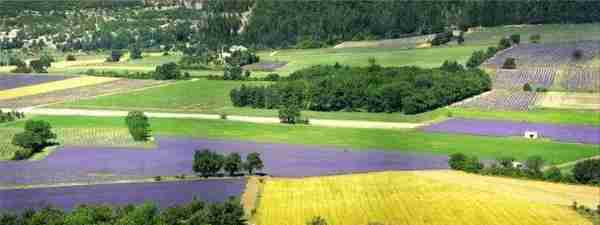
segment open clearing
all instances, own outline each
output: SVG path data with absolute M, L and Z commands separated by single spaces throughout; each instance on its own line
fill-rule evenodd
M 550 108 L 567 109 L 579 109 L 600 110 L 600 93 L 584 93 L 562 92 L 548 92 L 543 94 L 541 98 L 538 100 L 536 105 L 540 107 Z
M 597 189 L 556 184 L 545 184 L 549 187 L 539 187 L 533 182 L 514 180 L 512 184 L 500 178 L 490 178 L 482 182 L 470 175 L 457 172 L 392 172 L 299 179 L 270 179 L 266 181 L 255 217 L 257 225 L 302 225 L 313 216 L 323 216 L 330 224 L 361 225 L 376 222 L 391 225 L 447 225 L 451 224 L 496 225 L 582 225 L 591 224 L 566 206 L 573 200 L 589 201 L 596 198 Z M 457 184 L 456 179 L 468 181 L 469 185 Z M 570 198 L 575 190 L 579 195 Z

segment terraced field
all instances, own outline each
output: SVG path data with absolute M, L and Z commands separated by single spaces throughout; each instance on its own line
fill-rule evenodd
M 464 101 L 453 105 L 453 106 L 457 107 L 470 108 L 475 108 L 487 110 L 505 110 L 526 111 L 534 107 L 537 99 L 538 99 L 538 94 L 534 92 L 515 91 L 501 90 L 494 90 L 478 96 L 473 97 Z
M 556 69 L 549 67 L 538 67 L 534 68 L 526 68 L 514 70 L 509 70 L 501 69 L 497 71 L 494 77 L 493 82 L 493 89 L 503 89 L 522 90 L 525 83 L 527 83 L 533 86 L 540 87 L 549 88 L 553 84 L 555 77 Z
M 80 77 L 59 81 L 49 82 L 41 84 L 25 86 L 25 87 L 16 88 L 0 91 L 0 100 L 4 100 L 17 98 L 25 96 L 34 95 L 74 88 L 90 85 L 94 85 L 117 80 L 116 78 L 96 77 L 84 76 Z
M 570 92 L 546 92 L 548 93 L 543 93 L 537 102 L 535 106 L 547 108 L 568 109 L 579 109 L 596 110 L 600 110 L 600 93 L 592 93 Z
M 563 80 L 560 84 L 562 87 L 569 91 L 589 91 L 600 92 L 600 69 L 596 68 L 582 68 L 570 67 L 566 72 L 565 78 Z
M 501 52 L 486 62 L 486 65 L 495 68 L 500 68 L 507 58 L 516 58 L 517 68 L 524 66 L 553 67 L 562 65 L 577 64 L 583 64 L 590 60 L 595 56 L 600 55 L 600 41 L 579 41 L 575 42 L 562 42 L 539 44 L 521 44 Z M 579 50 L 583 51 L 583 55 L 582 59 L 574 59 L 573 54 L 574 50 Z
M 545 187 L 536 186 L 534 182 L 516 181 L 512 184 L 490 181 L 494 185 L 478 182 L 478 178 L 458 172 L 385 172 L 380 173 L 299 179 L 272 179 L 266 181 L 255 216 L 256 225 L 303 225 L 312 217 L 321 216 L 330 224 L 359 225 L 374 223 L 393 225 L 438 225 L 461 224 L 512 225 L 591 225 L 591 223 L 566 207 L 573 200 L 595 199 L 596 189 L 588 188 L 575 198 L 564 197 L 580 190 L 575 186 L 549 184 Z M 461 185 L 454 181 L 460 179 L 470 181 L 469 185 Z M 558 189 L 562 192 L 551 192 Z

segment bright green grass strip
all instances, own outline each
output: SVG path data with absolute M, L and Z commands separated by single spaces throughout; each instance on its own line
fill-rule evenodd
M 533 155 L 541 155 L 548 163 L 555 164 L 567 162 L 598 155 L 598 145 L 589 145 L 560 143 L 542 140 L 531 140 L 516 138 L 487 137 L 436 133 L 426 133 L 418 131 L 385 130 L 375 129 L 348 129 L 302 126 L 293 126 L 274 124 L 257 124 L 227 121 L 211 120 L 171 119 L 151 119 L 151 127 L 155 134 L 161 135 L 236 140 L 244 140 L 260 142 L 299 144 L 331 146 L 361 150 L 370 149 L 378 149 L 405 152 L 429 153 L 445 155 L 457 152 L 461 152 L 485 158 L 494 158 L 504 156 L 512 156 L 522 160 Z M 41 116 L 36 118 L 48 121 L 55 127 L 85 127 L 89 126 L 106 127 L 124 127 L 123 118 L 71 117 Z M 10 126 L 22 126 L 21 122 Z
M 455 117 L 479 119 L 507 120 L 518 121 L 523 121 L 537 123 L 545 123 L 568 124 L 583 125 L 600 126 L 600 112 L 596 111 L 560 109 L 536 109 L 528 111 L 496 111 L 475 109 L 457 108 L 451 108 L 452 114 Z

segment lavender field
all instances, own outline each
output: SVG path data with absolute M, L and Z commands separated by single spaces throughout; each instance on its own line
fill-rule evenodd
M 459 103 L 455 104 L 455 106 L 468 108 L 478 108 L 488 110 L 504 110 L 525 111 L 531 109 L 535 104 L 538 98 L 537 93 L 533 92 L 516 91 L 498 90 L 494 90 L 492 91 L 472 98 Z
M 508 70 L 502 69 L 498 70 L 493 80 L 493 89 L 511 89 L 522 90 L 523 86 L 527 83 L 534 86 L 549 88 L 553 83 L 555 78 L 556 70 L 553 68 L 547 68 L 540 67 L 536 68 L 528 68 L 513 70 Z
M 68 210 L 82 204 L 106 204 L 122 206 L 129 204 L 137 204 L 149 201 L 156 203 L 159 207 L 166 207 L 189 202 L 195 197 L 201 200 L 209 202 L 220 202 L 225 200 L 230 197 L 236 197 L 241 195 L 245 188 L 246 179 L 214 179 L 210 180 L 169 182 L 153 183 L 121 184 L 107 184 L 88 186 L 81 186 L 50 188 L 18 189 L 12 190 L 0 190 L 0 210 L 15 211 L 20 211 L 29 208 L 38 208 L 43 207 L 49 204 L 61 208 Z
M 544 44 L 522 44 L 506 50 L 500 53 L 485 63 L 496 68 L 500 68 L 508 57 L 515 58 L 517 63 L 517 68 L 524 65 L 531 66 L 546 66 L 550 67 L 554 66 L 586 62 L 594 56 L 600 55 L 600 41 L 579 41 L 575 42 L 550 43 Z M 573 52 L 578 49 L 583 52 L 583 58 L 579 60 L 575 60 L 573 57 Z
M 523 136 L 525 131 L 537 131 L 542 138 L 549 138 L 555 141 L 562 142 L 589 144 L 600 144 L 600 127 L 568 125 L 559 125 L 532 123 L 505 121 L 484 120 L 462 119 L 451 119 L 428 126 L 422 129 L 427 132 L 459 133 L 464 134 L 492 136 Z
M 566 77 L 561 83 L 562 87 L 570 91 L 593 91 L 597 92 L 600 91 L 600 70 L 596 69 L 588 68 L 589 69 L 571 67 L 567 70 Z
M 0 90 L 4 90 L 26 86 L 38 84 L 55 81 L 64 80 L 73 77 L 63 76 L 58 76 L 36 75 L 0 75 Z
M 160 137 L 157 140 L 158 147 L 153 150 L 140 151 L 136 149 L 121 148 L 75 147 L 63 147 L 42 161 L 28 162 L 20 162 L 12 161 L 0 162 L 0 185 L 37 184 L 98 181 L 107 180 L 116 180 L 140 177 L 176 175 L 192 173 L 192 163 L 194 150 L 207 148 L 223 153 L 238 152 L 244 156 L 251 152 L 259 152 L 265 164 L 264 172 L 271 176 L 290 177 L 316 176 L 348 173 L 393 170 L 448 169 L 447 157 L 439 156 L 381 151 L 347 151 L 343 149 L 311 146 L 279 144 L 270 144 L 236 141 L 226 141 Z

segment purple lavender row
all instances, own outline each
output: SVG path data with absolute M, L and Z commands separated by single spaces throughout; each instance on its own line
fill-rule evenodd
M 343 149 L 300 145 L 255 143 L 251 142 L 210 140 L 158 137 L 158 148 L 151 150 L 123 149 L 91 147 L 64 147 L 43 160 L 35 162 L 20 162 L 10 161 L 0 162 L 0 185 L 81 182 L 104 180 L 126 179 L 144 176 L 166 176 L 192 173 L 193 154 L 195 150 L 206 148 L 225 154 L 238 151 L 243 157 L 250 152 L 259 152 L 265 164 L 264 172 L 272 176 L 287 177 L 295 177 L 316 176 L 390 170 L 407 170 L 444 169 L 448 168 L 446 156 L 404 153 L 374 150 L 370 151 L 352 151 Z
M 59 76 L 37 75 L 0 75 L 0 90 L 5 90 L 15 88 L 32 85 L 55 81 L 64 80 L 73 77 L 65 76 Z
M 457 133 L 490 136 L 523 136 L 526 131 L 535 131 L 543 138 L 549 138 L 556 141 L 563 142 L 590 144 L 600 144 L 600 127 L 568 125 L 560 125 L 532 123 L 505 121 L 485 120 L 459 119 L 451 119 L 428 126 L 422 129 L 427 132 Z
M 230 197 L 240 196 L 245 188 L 246 179 L 217 179 L 213 180 L 152 183 L 124 184 L 108 184 L 88 186 L 82 186 L 51 188 L 42 188 L 11 190 L 0 190 L 0 210 L 13 211 L 21 211 L 28 208 L 38 208 L 43 207 L 49 204 L 67 210 L 71 209 L 82 204 L 103 204 L 123 206 L 129 204 L 137 204 L 149 201 L 156 203 L 159 207 L 167 207 L 179 204 L 187 203 L 195 197 L 200 200 L 211 202 L 220 202 L 225 200 Z
M 518 65 L 556 66 L 558 64 L 570 64 L 575 62 L 572 56 L 573 53 L 576 49 L 583 50 L 584 60 L 588 60 L 595 55 L 600 55 L 600 41 L 579 41 L 575 42 L 552 43 L 542 44 L 521 44 L 503 52 L 491 59 L 488 63 L 497 67 L 501 67 L 505 60 L 510 57 L 516 59 Z

